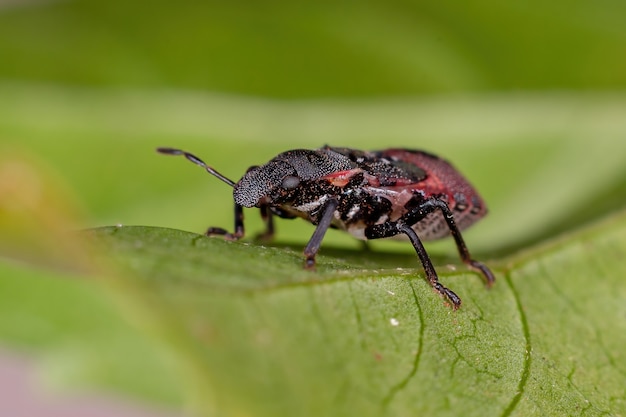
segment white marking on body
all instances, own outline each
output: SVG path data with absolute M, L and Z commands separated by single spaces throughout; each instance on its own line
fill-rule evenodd
M 360 208 L 360 206 L 355 204 L 355 205 L 352 206 L 350 210 L 347 214 L 347 218 L 350 220 L 352 220 L 355 215 L 359 212 Z
M 346 226 L 343 222 L 337 224 L 337 226 L 351 234 L 354 237 L 361 240 L 369 240 L 365 237 L 364 232 L 367 226 L 361 221 L 350 224 Z M 383 214 L 376 222 L 375 224 L 380 224 L 384 223 L 389 220 L 389 216 L 387 214 Z
M 298 211 L 306 213 L 310 213 L 312 211 L 325 203 L 329 196 L 325 195 L 320 198 L 320 199 L 300 205 L 301 206 L 295 206 L 292 208 Z
M 364 234 L 365 229 L 364 225 L 360 224 L 359 225 L 355 224 L 352 225 L 351 225 L 346 229 L 343 230 L 345 230 L 349 233 L 355 238 L 361 240 L 367 240 L 367 239 Z M 345 228 L 345 224 L 341 223 L 343 224 L 339 227 L 344 226 L 344 229 Z

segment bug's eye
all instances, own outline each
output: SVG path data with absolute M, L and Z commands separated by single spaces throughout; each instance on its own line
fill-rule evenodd
M 298 187 L 300 183 L 300 179 L 298 177 L 294 176 L 286 176 L 283 180 L 281 186 L 283 189 L 288 190 L 292 190 Z

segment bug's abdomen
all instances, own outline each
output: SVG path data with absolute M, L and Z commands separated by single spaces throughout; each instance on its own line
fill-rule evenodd
M 450 230 L 445 220 L 444 215 L 438 208 L 437 210 L 429 214 L 423 219 L 414 224 L 412 228 L 422 240 L 433 240 L 443 238 L 450 235 Z M 460 230 L 465 229 L 471 225 L 483 216 L 480 212 L 484 207 L 479 210 L 472 206 L 462 206 L 454 203 L 449 205 L 452 212 L 454 220 Z M 456 209 L 452 207 L 465 208 L 463 209 Z M 445 201 L 444 197 L 440 199 Z
M 420 151 L 412 151 L 401 149 L 392 149 L 380 152 L 382 156 L 418 166 L 428 174 L 424 180 L 410 186 L 416 194 L 415 198 L 406 205 L 419 205 L 420 200 L 435 197 L 447 203 L 453 215 L 455 221 L 459 229 L 465 229 L 487 214 L 487 208 L 482 198 L 469 182 L 447 161 L 434 155 Z M 424 239 L 436 239 L 449 235 L 442 213 L 438 210 L 416 224 L 414 230 Z

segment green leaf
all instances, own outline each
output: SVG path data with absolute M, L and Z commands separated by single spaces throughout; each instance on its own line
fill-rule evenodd
M 415 267 L 393 268 L 386 254 L 324 249 L 316 273 L 302 270 L 301 250 L 231 242 L 175 230 L 143 227 L 119 227 L 98 229 L 90 232 L 126 273 L 116 276 L 117 295 L 150 313 L 160 333 L 180 355 L 190 362 L 197 412 L 225 415 L 460 415 L 596 415 L 618 413 L 626 406 L 625 376 L 626 312 L 623 258 L 626 254 L 626 212 L 601 224 L 493 265 L 499 282 L 488 291 L 474 273 L 437 266 L 444 282 L 459 293 L 465 302 L 458 312 L 451 311 L 427 284 L 413 256 L 395 256 Z
M 623 1 L 439 2 L 291 2 L 177 2 L 68 1 L 0 3 L 0 341 L 11 349 L 25 349 L 41 362 L 45 381 L 81 389 L 108 388 L 122 394 L 181 407 L 182 397 L 190 392 L 200 412 L 216 409 L 228 414 L 375 414 L 384 409 L 388 415 L 476 414 L 531 415 L 625 414 L 623 353 L 623 214 L 552 244 L 544 242 L 623 209 L 626 199 L 626 111 Z M 314 148 L 326 143 L 365 149 L 395 146 L 427 149 L 451 160 L 478 188 L 489 204 L 490 216 L 464 235 L 474 255 L 500 272 L 495 289 L 486 292 L 475 275 L 445 267 L 457 259 L 450 241 L 428 245 L 444 281 L 463 296 L 463 310 L 453 314 L 424 282 L 410 246 L 374 241 L 372 252 L 362 253 L 350 237 L 329 231 L 316 273 L 301 271 L 301 248 L 312 230 L 305 222 L 280 222 L 277 247 L 243 246 L 166 230 L 122 228 L 109 237 L 106 230 L 96 232 L 127 273 L 108 270 L 107 284 L 73 274 L 103 269 L 89 262 L 91 248 L 67 232 L 96 225 L 137 224 L 201 231 L 207 226 L 227 226 L 233 221 L 230 190 L 191 167 L 153 154 L 155 146 L 177 146 L 193 151 L 232 178 L 288 148 Z M 246 218 L 248 231 L 257 231 L 261 223 L 255 214 Z
M 180 404 L 182 395 L 177 386 L 177 375 L 169 360 L 169 354 L 128 323 L 127 319 L 91 279 L 76 279 L 76 274 L 85 277 L 102 270 L 102 265 L 95 262 L 91 245 L 76 234 L 80 215 L 72 198 L 51 170 L 45 170 L 31 159 L 17 153 L 5 153 L 0 156 L 0 284 L 0 337 L 3 353 L 5 349 L 25 351 L 38 359 L 43 379 L 55 388 L 70 387 L 84 391 L 105 386 L 118 392 L 167 404 Z M 8 409 L 13 409 L 16 405 L 9 400 Z
M 191 88 L 284 98 L 343 96 L 352 97 L 505 90 L 623 88 L 626 81 L 626 57 L 623 51 L 626 9 L 620 0 L 554 0 L 550 2 L 531 0 L 521 3 L 486 1 L 463 4 L 447 0 L 427 3 L 398 0 L 357 2 L 214 1 L 180 1 L 175 9 L 165 1 L 70 1 L 30 3 L 25 7 L 0 8 L 0 54 L 3 58 L 0 78 L 98 86 L 125 87 L 129 86 Z
M 486 414 L 494 410 L 525 410 L 520 415 L 550 413 L 559 407 L 574 415 L 590 401 L 589 415 L 605 409 L 618 415 L 624 408 L 620 376 L 623 315 L 615 300 L 623 299 L 622 266 L 616 259 L 623 255 L 623 221 L 615 219 L 582 234 L 566 235 L 561 243 L 543 244 L 548 238 L 601 218 L 624 206 L 626 144 L 623 94 L 545 93 L 351 102 L 325 100 L 284 102 L 184 92 L 107 91 L 6 83 L 0 85 L 0 139 L 18 153 L 1 152 L 10 167 L 26 159 L 50 169 L 25 169 L 27 182 L 0 168 L 1 340 L 10 347 L 24 347 L 43 360 L 46 377 L 72 387 L 100 387 L 158 402 L 181 406 L 183 395 L 190 394 L 198 412 L 216 409 L 226 412 L 290 413 L 327 410 L 347 414 L 346 408 L 373 415 L 386 408 L 389 415 L 414 412 Z M 473 254 L 499 272 L 497 287 L 487 292 L 476 275 L 445 267 L 458 260 L 449 240 L 427 246 L 444 281 L 464 299 L 462 311 L 453 314 L 423 280 L 411 245 L 373 241 L 372 252 L 363 253 L 352 238 L 329 230 L 315 274 L 302 270 L 301 250 L 313 228 L 302 221 L 280 221 L 277 247 L 244 246 L 169 230 L 120 228 L 112 237 L 101 231 L 103 243 L 126 268 L 127 276 L 110 270 L 105 292 L 99 281 L 70 279 L 67 273 L 50 273 L 31 267 L 47 265 L 81 271 L 102 268 L 75 268 L 92 250 L 67 236 L 77 225 L 140 224 L 201 231 L 207 226 L 228 227 L 232 221 L 231 190 L 187 162 L 155 154 L 154 147 L 166 145 L 189 149 L 232 178 L 288 148 L 320 146 L 324 142 L 367 149 L 390 145 L 425 148 L 448 158 L 477 186 L 489 204 L 491 214 L 464 235 Z M 572 303 L 561 307 L 564 297 L 534 292 L 552 281 Z M 88 219 L 76 221 L 67 198 L 85 206 Z M 260 228 L 258 214 L 246 211 L 246 226 L 251 236 Z M 528 339 L 534 352 L 524 369 Z M 56 188 L 55 177 L 70 186 Z M 4 258 L 26 260 L 25 265 Z
M 179 375 L 168 350 L 145 335 L 145 328 L 141 331 L 129 323 L 128 316 L 120 312 L 119 304 L 111 302 L 111 297 L 90 279 L 77 279 L 64 273 L 55 273 L 9 262 L 3 259 L 0 263 L 0 336 L 3 354 L 8 350 L 25 354 L 37 364 L 37 382 L 45 382 L 47 390 L 57 394 L 61 391 L 66 393 L 107 391 L 127 398 L 140 399 L 162 405 L 179 406 L 182 400 Z

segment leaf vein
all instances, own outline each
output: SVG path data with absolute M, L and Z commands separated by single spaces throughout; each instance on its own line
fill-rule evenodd
M 419 328 L 417 352 L 416 352 L 411 371 L 409 373 L 405 378 L 395 385 L 391 387 L 389 391 L 382 401 L 381 406 L 383 413 L 387 411 L 391 403 L 395 397 L 401 390 L 405 388 L 408 383 L 416 374 L 419 368 L 423 347 L 425 322 L 422 309 L 419 303 L 419 299 L 411 280 L 406 280 L 410 287 L 412 292 L 415 304 L 417 309 L 420 326 Z
M 521 301 L 520 295 L 514 285 L 511 278 L 510 271 L 507 271 L 504 275 L 504 280 L 514 296 L 516 306 L 520 316 L 520 321 L 525 341 L 525 351 L 523 368 L 520 377 L 518 384 L 517 391 L 503 412 L 501 416 L 506 417 L 510 416 L 515 409 L 522 397 L 530 374 L 530 370 L 532 362 L 532 349 L 530 333 L 528 321 Z

